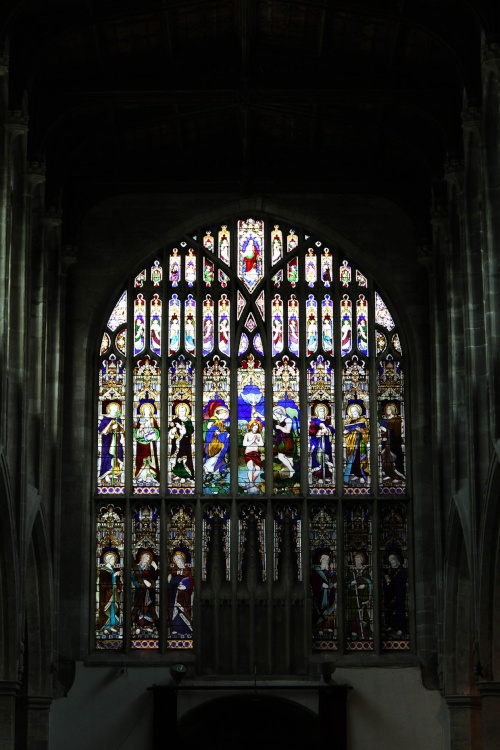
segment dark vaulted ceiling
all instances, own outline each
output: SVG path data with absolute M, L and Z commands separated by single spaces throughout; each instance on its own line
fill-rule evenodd
M 433 182 L 441 178 L 445 160 L 461 156 L 461 113 L 464 107 L 481 105 L 481 39 L 491 44 L 500 41 L 499 3 L 486 0 L 127 0 L 4 0 L 0 14 L 4 51 L 10 55 L 10 110 L 28 110 L 30 159 L 46 163 L 48 198 L 76 222 L 83 208 L 107 196 L 126 191 L 229 191 L 247 195 L 294 191 L 301 192 L 377 194 L 398 202 L 423 227 L 428 220 Z

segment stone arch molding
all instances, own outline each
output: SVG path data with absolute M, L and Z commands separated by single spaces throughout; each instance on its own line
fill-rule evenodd
M 184 747 L 188 750 L 203 746 L 217 746 L 222 750 L 234 747 L 235 737 L 239 737 L 237 744 L 243 750 L 256 747 L 264 749 L 280 746 L 291 748 L 306 747 L 317 738 L 317 715 L 298 701 L 281 697 L 254 694 L 256 695 L 236 695 L 221 697 L 205 701 L 182 716 L 179 721 L 178 732 Z

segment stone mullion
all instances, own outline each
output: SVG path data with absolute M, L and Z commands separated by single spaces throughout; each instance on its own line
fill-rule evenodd
M 203 353 L 203 301 L 205 289 L 202 284 L 203 278 L 203 264 L 204 252 L 201 247 L 192 245 L 197 259 L 197 271 L 195 284 L 192 290 L 193 297 L 196 302 L 195 337 L 195 352 L 191 356 L 186 352 L 186 359 L 190 358 L 195 368 L 194 379 L 194 391 L 192 395 L 192 412 L 195 430 L 194 435 L 194 466 L 195 490 L 194 495 L 185 496 L 185 501 L 193 505 L 195 521 L 195 534 L 193 555 L 194 567 L 192 574 L 194 578 L 194 591 L 199 593 L 194 596 L 192 611 L 193 615 L 193 645 L 195 649 L 200 650 L 204 608 L 202 606 L 203 591 L 207 584 L 202 581 L 203 553 L 202 547 L 203 511 L 203 403 L 204 398 L 203 375 L 204 362 Z M 185 330 L 186 322 L 186 311 L 185 302 L 189 290 L 182 298 L 181 305 L 183 325 L 182 346 L 186 346 Z M 214 627 L 211 648 L 217 650 L 216 644 L 218 637 L 217 627 Z M 214 331 L 218 330 L 217 325 L 217 300 L 214 299 L 214 310 L 215 320 Z M 214 620 L 217 621 L 217 613 L 218 601 L 213 601 Z M 217 338 L 213 349 L 217 350 Z
M 374 500 L 371 507 L 372 515 L 372 574 L 373 590 L 372 594 L 373 600 L 373 633 L 374 653 L 381 654 L 383 650 L 382 645 L 381 620 L 382 606 L 381 600 L 383 595 L 381 582 L 380 557 L 381 557 L 379 535 L 379 502 Z
M 202 500 L 199 495 L 194 496 L 185 496 L 187 503 L 192 504 L 194 510 L 195 524 L 195 534 L 193 555 L 194 567 L 192 574 L 194 578 L 194 590 L 198 595 L 195 594 L 193 601 L 192 613 L 193 637 L 193 645 L 195 650 L 200 650 L 201 636 L 201 632 L 203 627 L 202 612 L 202 592 L 204 587 L 202 580 L 202 529 L 203 525 Z M 214 602 L 214 611 L 217 606 L 219 602 Z M 180 495 L 179 500 L 184 502 L 184 498 Z M 216 640 L 219 634 L 214 632 Z M 167 569 L 167 576 L 171 570 Z M 195 476 L 196 474 L 196 463 L 195 465 Z M 198 361 L 202 361 L 200 356 Z
M 196 302 L 195 339 L 195 352 L 192 358 L 194 362 L 195 372 L 194 380 L 195 390 L 193 394 L 194 408 L 194 422 L 195 426 L 194 441 L 195 454 L 194 458 L 195 478 L 195 492 L 198 497 L 203 494 L 203 396 L 204 392 L 203 379 L 204 360 L 203 355 L 203 302 L 205 289 L 202 285 L 204 251 L 199 248 L 194 248 L 197 259 L 197 277 L 193 291 L 193 296 Z M 215 317 L 214 334 L 214 353 L 217 349 L 218 340 L 215 336 L 215 331 L 218 331 L 218 309 L 217 294 L 211 294 L 214 299 L 214 313 Z M 182 305 L 184 319 L 185 313 L 184 300 L 188 297 L 185 295 Z M 213 285 L 218 289 L 218 282 Z M 199 566 L 197 562 L 195 574 Z M 185 344 L 185 334 L 183 340 Z M 201 575 L 199 580 L 201 584 Z
M 369 373 L 369 394 L 370 416 L 370 471 L 371 493 L 373 497 L 378 496 L 381 480 L 379 473 L 378 450 L 378 383 L 377 379 L 379 358 L 376 353 L 375 314 L 374 284 L 370 279 L 369 288 L 364 292 L 368 300 L 368 336 L 369 346 L 368 351 L 369 355 L 366 360 L 367 369 Z
M 125 362 L 126 372 L 125 399 L 125 471 L 124 475 L 125 487 L 125 497 L 123 505 L 125 517 L 123 600 L 123 642 L 125 653 L 131 652 L 132 634 L 131 602 L 132 598 L 131 585 L 132 545 L 132 521 L 134 505 L 133 490 L 133 440 L 134 418 L 133 410 L 134 400 L 134 383 L 133 372 L 139 357 L 134 356 L 134 305 L 135 293 L 133 277 L 129 282 L 127 289 L 127 342 Z
M 130 498 L 133 492 L 133 439 L 134 417 L 133 411 L 134 393 L 134 378 L 133 373 L 137 362 L 141 355 L 137 357 L 134 354 L 134 301 L 136 291 L 144 291 L 134 289 L 134 282 L 132 278 L 127 288 L 127 355 L 124 359 L 126 364 L 125 411 L 126 416 L 125 427 L 125 467 L 124 480 L 125 486 L 124 491 L 127 498 Z
M 265 420 L 266 427 L 265 468 L 265 484 L 267 500 L 265 504 L 265 528 L 266 580 L 264 584 L 259 580 L 252 595 L 257 595 L 261 591 L 261 601 L 265 600 L 267 605 L 264 609 L 266 618 L 266 628 L 265 655 L 268 673 L 272 674 L 275 657 L 273 646 L 273 635 L 276 630 L 273 626 L 276 608 L 278 604 L 276 597 L 277 592 L 274 577 L 274 518 L 275 508 L 272 500 L 274 491 L 273 462 L 273 448 L 274 444 L 273 423 L 273 400 L 274 396 L 272 378 L 273 368 L 283 354 L 277 356 L 273 362 L 272 351 L 272 286 L 271 241 L 267 247 L 264 279 L 266 315 L 268 322 L 267 350 L 265 349 L 264 365 L 265 375 Z M 256 620 L 254 615 L 252 637 L 254 650 L 256 642 Z M 266 223 L 268 227 L 266 234 L 266 241 L 270 238 L 270 229 L 272 222 L 266 216 Z M 287 326 L 283 325 L 284 352 L 286 351 L 285 342 L 285 333 Z M 256 605 L 253 597 L 251 601 L 252 613 Z M 283 317 L 287 308 L 287 303 L 284 299 Z M 257 665 L 257 654 L 254 652 L 254 665 Z M 284 269 L 284 278 L 286 273 Z
M 366 295 L 368 302 L 368 328 L 369 354 L 366 363 L 369 374 L 370 437 L 370 473 L 371 491 L 370 500 L 372 516 L 372 573 L 373 590 L 372 594 L 373 608 L 373 633 L 374 651 L 378 654 L 382 653 L 381 630 L 381 608 L 380 603 L 381 593 L 378 527 L 378 504 L 377 499 L 379 495 L 381 480 L 379 473 L 378 450 L 378 359 L 376 353 L 375 312 L 374 284 L 371 278 Z
M 341 654 L 345 651 L 346 641 L 345 591 L 344 587 L 345 575 L 345 536 L 344 532 L 345 512 L 349 498 L 344 492 L 343 481 L 343 463 L 344 459 L 343 432 L 344 409 L 343 404 L 343 372 L 345 363 L 349 356 L 341 357 L 341 323 L 340 300 L 342 295 L 338 273 L 339 261 L 338 251 L 333 250 L 332 255 L 332 268 L 334 269 L 332 281 L 331 296 L 333 304 L 334 335 L 333 340 L 333 358 L 335 398 L 334 404 L 335 454 L 336 478 L 335 482 L 336 494 L 338 498 L 337 511 L 337 584 L 336 601 L 338 649 Z

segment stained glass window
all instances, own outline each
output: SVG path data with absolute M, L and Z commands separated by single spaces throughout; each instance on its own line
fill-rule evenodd
M 313 649 L 318 651 L 327 650 L 337 650 L 338 646 L 337 637 L 338 632 L 337 613 L 338 600 L 336 507 L 332 506 L 312 506 L 310 514 L 309 533 L 311 569 L 310 577 L 312 608 Z
M 98 450 L 97 493 L 121 493 L 125 486 L 125 390 L 125 368 L 121 360 L 117 360 L 115 355 L 111 354 L 109 358 L 101 363 L 99 374 L 98 431 Z
M 171 507 L 168 520 L 167 539 L 166 543 L 169 569 L 167 576 L 168 587 L 167 626 L 167 648 L 172 649 L 189 649 L 193 647 L 193 624 L 194 570 L 195 527 L 194 511 L 190 505 L 177 505 Z
M 123 605 L 122 596 L 123 592 L 124 554 L 124 534 L 125 524 L 122 510 L 114 505 L 99 508 L 97 516 L 97 531 L 96 546 L 97 554 L 96 567 L 97 571 L 96 580 L 96 648 L 101 649 L 121 649 L 123 640 Z
M 120 651 L 197 649 L 195 605 L 200 586 L 214 575 L 236 587 L 251 581 L 276 581 L 286 587 L 303 580 L 309 593 L 311 651 L 376 652 L 410 651 L 413 647 L 409 587 L 411 576 L 408 391 L 405 338 L 395 312 L 373 276 L 363 273 L 362 248 L 355 259 L 348 248 L 278 218 L 258 215 L 233 217 L 199 228 L 141 260 L 117 298 L 110 301 L 96 345 L 97 379 L 94 474 L 95 494 L 95 648 Z
M 409 650 L 409 610 L 408 587 L 408 536 L 407 507 L 403 504 L 383 504 L 381 509 L 380 526 L 380 556 L 382 567 L 381 574 L 383 603 L 382 624 L 382 646 L 384 651 L 395 650 Z
M 345 600 L 345 621 L 347 648 L 351 650 L 373 650 L 374 621 L 373 598 L 374 600 L 372 560 L 372 514 L 368 505 L 355 504 L 347 506 L 344 517 L 344 558 L 345 582 L 344 586 Z
M 131 573 L 132 595 L 132 647 L 139 649 L 158 649 L 160 621 L 159 617 L 160 567 L 160 523 L 158 511 L 155 507 L 147 505 L 135 507 L 133 514 L 132 527 L 132 556 Z
M 139 494 L 158 494 L 160 485 L 160 442 L 161 404 L 160 400 L 161 386 L 161 378 L 160 369 L 147 357 L 143 360 L 139 360 L 134 370 L 134 434 L 133 481 L 134 490 Z
M 203 464 L 203 493 L 208 494 L 227 494 L 230 490 L 230 424 L 231 420 L 230 403 L 230 373 L 225 361 L 216 356 L 205 364 L 203 383 L 204 392 L 203 399 L 203 443 L 204 447 Z
M 265 483 L 263 467 L 266 431 L 265 426 L 265 374 L 260 362 L 251 354 L 242 362 L 238 372 L 238 444 L 239 448 L 238 471 L 238 487 L 240 492 L 246 494 L 263 494 L 265 490 Z

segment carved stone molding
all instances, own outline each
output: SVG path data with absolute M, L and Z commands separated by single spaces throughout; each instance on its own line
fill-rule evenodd
M 32 196 L 36 188 L 40 185 L 45 183 L 46 177 L 46 169 L 45 165 L 39 162 L 29 162 L 26 174 L 28 194 Z
M 52 697 L 42 696 L 26 696 L 25 701 L 26 705 L 29 710 L 39 710 L 48 711 L 50 708 L 53 701 Z
M 462 192 L 464 181 L 464 163 L 462 159 L 451 159 L 444 164 L 445 179 L 454 186 L 459 193 Z
M 56 228 L 61 226 L 62 222 L 62 211 L 54 207 L 50 207 L 46 212 L 42 220 L 46 230 L 49 232 Z
M 431 244 L 428 242 L 424 242 L 417 246 L 417 262 L 421 265 L 428 270 L 431 266 L 433 258 L 433 253 Z
M 28 131 L 28 116 L 23 113 L 19 110 L 12 110 L 7 113 L 6 124 L 5 126 L 13 141 L 13 139 L 20 135 L 26 135 Z
M 9 55 L 4 53 L 3 55 L 0 55 L 0 77 L 5 76 L 8 74 L 9 68 Z
M 490 44 L 484 44 L 482 51 L 482 64 L 483 70 L 493 73 L 498 83 L 500 84 L 500 43 L 492 43 Z
M 440 227 L 448 223 L 449 216 L 448 212 L 445 207 L 441 206 L 434 209 L 430 212 L 430 217 L 431 225 L 434 226 Z
M 461 115 L 462 121 L 462 126 L 465 133 L 471 132 L 475 134 L 478 139 L 482 141 L 483 129 L 483 118 L 482 109 L 479 107 L 475 107 L 471 106 L 464 110 Z
M 479 696 L 466 694 L 462 694 L 460 695 L 449 695 L 445 696 L 446 704 L 451 708 L 458 708 L 481 709 L 481 699 Z
M 71 245 L 65 245 L 63 253 L 63 271 L 66 272 L 70 267 L 76 263 L 78 255 L 78 247 Z
M 16 680 L 0 680 L 0 697 L 5 696 L 11 696 L 15 697 L 19 692 L 21 686 L 21 682 Z
M 500 697 L 500 682 L 496 681 L 478 681 L 477 687 L 482 697 Z

